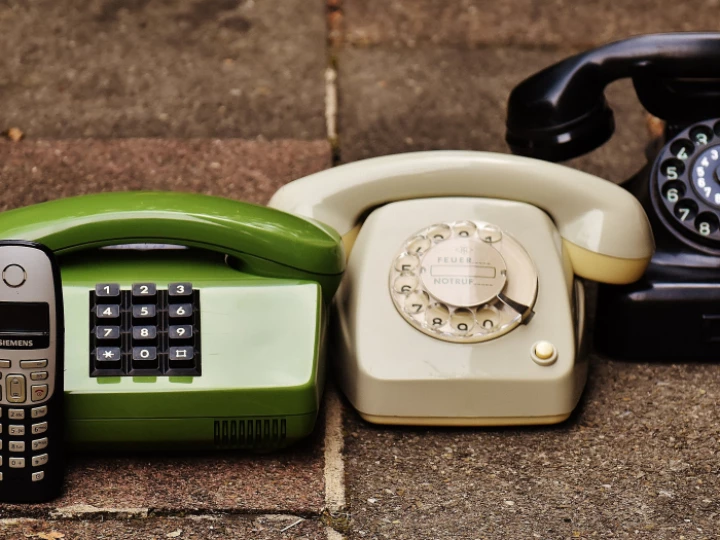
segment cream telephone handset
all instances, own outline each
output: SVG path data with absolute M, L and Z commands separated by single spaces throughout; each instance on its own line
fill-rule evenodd
M 448 425 L 552 424 L 566 419 L 574 408 L 584 387 L 588 366 L 583 354 L 584 291 L 576 276 L 607 283 L 628 283 L 640 278 L 653 252 L 653 239 L 646 216 L 636 199 L 612 183 L 559 165 L 504 154 L 437 151 L 388 156 L 345 165 L 292 182 L 276 193 L 269 206 L 319 220 L 335 228 L 343 237 L 348 257 L 348 268 L 336 298 L 336 350 L 330 354 L 344 392 L 363 417 L 376 423 Z

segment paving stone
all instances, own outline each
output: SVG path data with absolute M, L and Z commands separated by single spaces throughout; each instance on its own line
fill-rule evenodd
M 720 531 L 720 478 L 718 474 L 718 439 L 717 407 L 720 396 L 720 366 L 715 364 L 652 365 L 612 362 L 595 356 L 582 404 L 566 423 L 552 427 L 477 429 L 436 429 L 377 427 L 364 422 L 352 411 L 346 419 L 346 467 L 350 508 L 353 520 L 351 538 L 448 538 L 464 539 L 491 538 L 645 538 L 715 538 Z
M 317 521 L 305 519 L 290 515 L 262 515 L 258 516 L 201 516 L 119 520 L 86 520 L 80 521 L 58 520 L 0 520 L 0 537 L 10 539 L 22 539 L 63 538 L 67 540 L 92 540 L 159 539 L 174 538 L 178 540 L 203 539 L 212 540 L 230 540 L 250 538 L 258 540 L 273 539 L 325 539 L 326 535 L 323 526 Z M 64 534 L 64 537 L 52 536 L 52 533 Z
M 526 50 L 515 48 L 497 48 L 477 50 L 459 50 L 450 48 L 406 49 L 371 48 L 343 50 L 339 56 L 340 112 L 340 148 L 342 161 L 351 161 L 376 156 L 410 151 L 440 149 L 463 149 L 510 152 L 504 140 L 507 99 L 513 87 L 539 69 L 567 56 L 569 51 Z M 615 112 L 617 127 L 616 136 L 600 149 L 585 157 L 572 161 L 570 165 L 614 181 L 624 180 L 636 172 L 645 162 L 644 149 L 649 140 L 646 130 L 645 114 L 628 80 L 612 84 L 608 91 L 608 99 Z
M 245 452 L 223 452 L 192 454 L 178 452 L 137 454 L 76 454 L 70 456 L 63 495 L 55 501 L 37 505 L 0 505 L 0 518 L 15 517 L 44 517 L 57 514 L 66 517 L 85 517 L 89 514 L 120 514 L 135 517 L 157 512 L 164 514 L 211 512 L 252 513 L 275 512 L 303 515 L 319 515 L 324 504 L 322 437 L 323 429 L 319 420 L 315 431 L 309 438 L 285 450 L 268 454 Z
M 279 187 L 292 180 L 328 167 L 331 163 L 331 150 L 327 141 L 279 141 L 138 139 L 94 140 L 80 139 L 7 142 L 0 142 L 0 183 L 3 187 L 1 210 L 68 196 L 105 191 L 134 190 L 170 190 L 199 192 L 264 204 Z
M 0 5 L 0 131 L 16 126 L 33 138 L 110 137 L 248 137 L 316 139 L 325 137 L 324 102 L 324 72 L 326 64 L 324 4 L 321 0 L 287 0 L 278 3 L 249 0 L 169 0 L 164 2 L 105 0 L 78 2 L 71 0 L 5 0 Z
M 490 45 L 520 45 L 535 48 L 551 46 L 589 48 L 642 33 L 681 31 L 717 31 L 717 26 L 710 21 L 720 5 L 719 0 L 690 0 L 683 2 L 659 3 L 653 0 L 640 0 L 632 2 L 615 2 L 611 0 L 586 0 L 580 3 L 569 0 L 508 0 L 497 2 L 482 0 L 465 0 L 450 2 L 443 0 L 343 0 L 343 6 L 346 43 L 359 46 L 385 44 L 413 47 L 447 45 L 462 47 L 482 47 Z

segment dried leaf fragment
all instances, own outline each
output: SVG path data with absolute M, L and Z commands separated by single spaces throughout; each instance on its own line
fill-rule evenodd
M 38 533 L 37 537 L 43 540 L 58 540 L 64 538 L 65 538 L 65 534 L 61 533 L 57 531 L 50 531 L 52 532 L 44 533 Z
M 7 130 L 4 134 L 10 140 L 14 142 L 18 142 L 20 140 L 24 137 L 24 134 L 19 128 L 13 127 Z

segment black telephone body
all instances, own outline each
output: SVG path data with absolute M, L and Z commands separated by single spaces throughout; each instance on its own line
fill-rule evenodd
M 643 279 L 627 286 L 601 285 L 598 292 L 595 343 L 600 352 L 619 358 L 650 360 L 708 360 L 720 358 L 720 33 L 670 33 L 632 37 L 572 57 L 547 68 L 518 84 L 509 97 L 506 139 L 513 153 L 554 161 L 568 160 L 596 149 L 611 137 L 615 127 L 613 115 L 604 96 L 605 86 L 618 79 L 630 77 L 640 101 L 647 111 L 666 122 L 664 137 L 648 147 L 648 163 L 636 175 L 621 184 L 638 198 L 650 220 L 657 248 Z

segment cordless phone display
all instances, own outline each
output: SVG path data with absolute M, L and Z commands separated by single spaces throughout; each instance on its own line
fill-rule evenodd
M 64 416 L 63 405 L 63 308 L 59 272 L 51 253 L 45 248 L 36 244 L 14 241 L 0 241 L 0 267 L 2 274 L 0 281 L 0 393 L 0 500 L 6 502 L 41 502 L 58 496 L 62 487 L 63 473 Z

